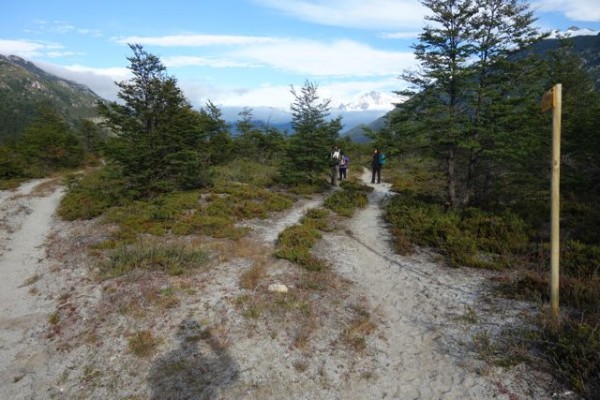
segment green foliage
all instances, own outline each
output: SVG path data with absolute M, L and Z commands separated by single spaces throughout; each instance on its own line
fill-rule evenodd
M 203 267 L 208 263 L 208 256 L 204 251 L 177 244 L 167 244 L 155 242 L 146 241 L 130 246 L 125 246 L 117 248 L 110 253 L 109 259 L 100 265 L 100 273 L 104 278 L 120 276 L 136 270 L 148 270 L 161 271 L 173 276 L 181 275 L 186 272 Z
M 225 164 L 214 167 L 214 179 L 216 187 L 221 187 L 226 185 L 231 182 L 242 182 L 259 187 L 267 187 L 272 185 L 277 177 L 278 170 L 276 166 L 268 163 L 262 163 L 242 158 L 237 158 Z
M 206 167 L 213 154 L 205 149 L 206 145 L 205 138 L 209 135 L 214 138 L 223 132 L 212 125 L 220 125 L 215 110 L 211 109 L 207 112 L 195 113 L 181 91 L 177 86 L 175 78 L 165 75 L 165 68 L 157 57 L 146 52 L 138 45 L 130 45 L 134 55 L 127 59 L 131 62 L 130 69 L 134 77 L 129 81 L 119 83 L 121 103 L 99 104 L 99 112 L 105 119 L 105 125 L 116 135 L 107 142 L 106 155 L 121 166 L 129 185 L 135 189 L 140 197 L 181 189 L 191 189 L 207 186 L 210 182 Z
M 404 153 L 414 152 L 435 158 L 443 168 L 446 201 L 454 210 L 485 198 L 497 198 L 489 195 L 490 185 L 509 174 L 514 177 L 514 171 L 527 172 L 533 177 L 539 169 L 519 168 L 506 162 L 508 157 L 529 162 L 539 159 L 539 132 L 543 124 L 539 111 L 529 108 L 536 103 L 544 85 L 544 70 L 539 61 L 514 57 L 514 53 L 542 38 L 533 26 L 533 15 L 526 4 L 512 1 L 466 0 L 462 1 L 428 0 L 422 3 L 432 11 L 427 19 L 435 23 L 425 27 L 415 48 L 415 56 L 421 63 L 419 71 L 405 72 L 403 78 L 413 85 L 412 98 L 391 115 L 391 124 L 375 138 Z M 517 156 L 521 151 L 528 151 L 525 157 Z
M 340 215 L 347 217 L 351 217 L 353 215 L 356 208 L 364 208 L 368 203 L 368 192 L 373 191 L 372 187 L 365 185 L 348 181 L 343 181 L 341 186 L 344 190 L 336 191 L 325 199 L 324 206 Z
M 239 134 L 234 140 L 235 147 L 234 151 L 237 157 L 258 161 L 262 163 L 276 160 L 282 156 L 285 146 L 285 136 L 275 128 L 267 126 L 259 126 L 254 120 L 252 109 L 246 108 L 239 114 L 241 118 L 237 123 L 237 127 Z
M 310 253 L 311 248 L 315 245 L 316 241 L 322 237 L 320 230 L 327 230 L 327 223 L 325 219 L 327 215 L 327 211 L 323 209 L 311 209 L 306 214 L 300 223 L 289 227 L 279 234 L 277 242 L 277 247 L 274 256 L 294 262 L 307 270 L 316 272 L 323 271 L 327 268 L 327 264 L 322 260 L 316 257 Z
M 79 166 L 83 160 L 83 148 L 79 139 L 64 120 L 50 108 L 43 108 L 31 124 L 26 127 L 19 144 L 20 151 L 30 171 L 34 171 L 33 175 L 46 175 L 51 172 L 66 168 L 73 168 Z
M 116 206 L 125 202 L 127 198 L 124 188 L 124 183 L 118 171 L 111 168 L 106 168 L 83 175 L 71 175 L 67 177 L 67 192 L 61 201 L 58 210 L 59 216 L 65 220 L 90 219 L 99 216 L 111 207 Z
M 26 163 L 22 156 L 18 154 L 13 146 L 5 145 L 0 144 L 0 181 L 7 181 L 13 179 L 23 177 Z
M 439 249 L 445 255 L 449 266 L 467 266 L 485 268 L 505 268 L 515 262 L 515 257 L 523 253 L 528 240 L 527 226 L 520 218 L 509 212 L 495 214 L 475 209 L 467 209 L 461 212 L 450 211 L 439 205 L 426 203 L 417 199 L 408 199 L 404 197 L 395 197 L 386 206 L 386 220 L 391 223 L 393 232 L 399 246 L 404 252 L 411 247 L 406 241 L 421 246 L 430 246 Z
M 323 179 L 323 175 L 329 168 L 329 152 L 331 147 L 337 139 L 342 126 L 340 118 L 329 121 L 325 120 L 329 114 L 329 100 L 319 102 L 319 98 L 316 85 L 307 81 L 299 93 L 292 88 L 292 93 L 295 99 L 291 106 L 292 114 L 292 123 L 295 133 L 290 138 L 289 143 L 280 171 L 282 181 L 290 185 L 307 184 L 312 185 L 318 183 Z
M 600 391 L 600 332 L 599 325 L 590 325 L 584 322 L 569 319 L 561 321 L 559 328 L 553 324 L 546 324 L 543 330 L 537 334 L 537 345 L 544 350 L 548 359 L 555 368 L 555 373 L 561 378 L 566 380 L 580 393 L 589 398 L 594 398 Z

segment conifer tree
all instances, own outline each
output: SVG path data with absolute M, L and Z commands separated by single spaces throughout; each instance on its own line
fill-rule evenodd
M 428 142 L 433 154 L 442 165 L 447 179 L 446 190 L 447 202 L 454 208 L 468 205 L 475 194 L 482 197 L 482 189 L 497 167 L 490 156 L 497 148 L 496 136 L 514 131 L 521 123 L 515 124 L 517 116 L 524 116 L 527 108 L 536 97 L 531 94 L 540 90 L 541 72 L 534 62 L 514 59 L 514 54 L 542 37 L 533 26 L 534 19 L 527 5 L 518 0 L 425 0 L 421 2 L 433 12 L 427 19 L 432 24 L 425 27 L 414 50 L 421 65 L 420 71 L 404 73 L 403 78 L 413 85 L 413 98 L 395 118 L 395 122 L 401 121 L 408 134 L 419 136 L 413 142 L 421 145 Z M 505 126 L 498 122 L 504 118 Z
M 19 144 L 21 151 L 30 170 L 34 170 L 39 169 L 39 173 L 45 174 L 63 168 L 73 168 L 79 166 L 83 159 L 83 148 L 79 139 L 72 130 L 62 116 L 60 115 L 50 107 L 42 106 L 35 118 L 25 129 Z
M 105 119 L 105 123 L 116 137 L 107 144 L 107 156 L 121 167 L 135 195 L 144 196 L 166 191 L 202 186 L 207 184 L 207 179 L 204 135 L 201 128 L 199 115 L 192 108 L 177 85 L 176 79 L 166 74 L 166 69 L 158 57 L 148 53 L 139 45 L 129 45 L 134 55 L 128 58 L 133 76 L 132 80 L 116 83 L 120 89 L 118 96 L 123 103 L 112 102 L 107 104 L 99 104 L 99 112 Z
M 322 180 L 322 175 L 330 166 L 329 154 L 331 147 L 335 144 L 342 126 L 340 117 L 329 121 L 326 119 L 330 115 L 329 100 L 320 100 L 316 84 L 307 81 L 299 93 L 292 85 L 291 91 L 295 100 L 291 105 L 293 134 L 290 139 L 282 167 L 281 174 L 283 181 L 290 184 L 297 184 L 301 183 L 314 184 Z

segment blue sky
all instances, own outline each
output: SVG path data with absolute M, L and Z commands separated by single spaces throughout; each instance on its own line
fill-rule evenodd
M 160 57 L 170 75 L 175 76 L 192 104 L 202 107 L 208 99 L 220 106 L 269 106 L 287 108 L 292 101 L 290 86 L 301 88 L 306 80 L 317 83 L 321 97 L 331 99 L 333 104 L 349 102 L 362 93 L 374 90 L 390 94 L 404 86 L 398 77 L 404 69 L 415 67 L 411 46 L 422 28 L 427 10 L 416 0 L 209 0 L 186 1 L 122 0 L 84 1 L 21 0 L 4 3 L 0 17 L 0 54 L 21 56 L 61 76 L 86 84 L 103 97 L 114 100 L 117 89 L 113 82 L 127 79 L 130 51 L 126 43 L 140 43 L 149 52 Z M 600 31 L 600 8 L 597 0 L 543 0 L 532 4 L 540 28 L 564 30 L 572 26 Z

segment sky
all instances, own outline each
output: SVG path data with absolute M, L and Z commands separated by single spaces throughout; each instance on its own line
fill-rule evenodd
M 290 88 L 298 90 L 308 81 L 317 85 L 319 96 L 335 105 L 349 102 L 365 92 L 376 91 L 389 94 L 406 86 L 399 78 L 403 71 L 417 67 L 411 48 L 426 22 L 427 9 L 417 0 L 176 0 L 165 1 L 145 0 L 20 0 L 5 2 L 0 13 L 0 54 L 20 56 L 55 74 L 87 85 L 99 95 L 110 100 L 117 100 L 118 87 L 114 84 L 129 78 L 129 43 L 141 44 L 146 51 L 159 57 L 193 106 L 202 107 L 209 101 L 219 106 L 259 107 L 266 106 L 287 109 L 294 100 Z M 543 30 L 566 30 L 572 26 L 600 31 L 600 8 L 597 0 L 539 0 L 530 4 L 537 18 L 536 25 Z

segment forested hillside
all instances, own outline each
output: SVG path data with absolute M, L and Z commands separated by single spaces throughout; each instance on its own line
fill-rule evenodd
M 87 118 L 97 116 L 96 103 L 101 99 L 86 86 L 62 79 L 46 72 L 33 64 L 19 57 L 0 55 L 0 141 L 21 135 L 23 131 L 35 118 L 41 107 L 50 108 L 59 115 L 72 127 L 82 118 Z

